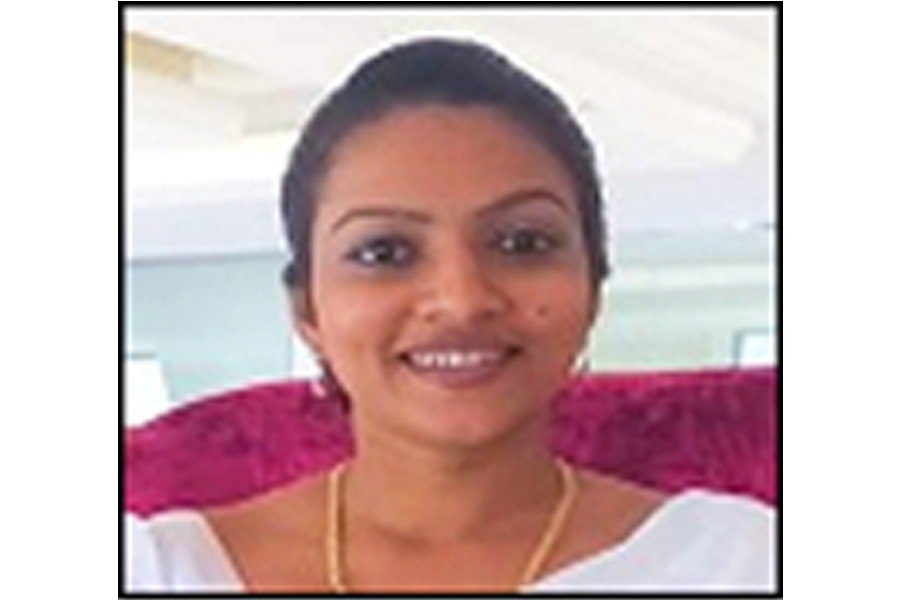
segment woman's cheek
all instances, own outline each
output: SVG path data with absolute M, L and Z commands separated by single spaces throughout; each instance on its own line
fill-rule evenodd
M 566 293 L 562 293 L 552 299 L 544 299 L 538 302 L 532 307 L 531 312 L 535 328 L 555 340 L 555 345 L 576 355 L 581 351 L 590 327 L 590 317 L 589 302 L 586 291 L 581 289 L 574 289 Z M 555 287 L 561 292 L 565 287 Z

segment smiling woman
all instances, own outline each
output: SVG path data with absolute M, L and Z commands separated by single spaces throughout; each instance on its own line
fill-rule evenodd
M 231 506 L 131 522 L 131 589 L 282 591 L 475 591 L 763 590 L 772 586 L 772 521 L 768 509 L 747 500 L 694 491 L 673 497 L 567 465 L 544 445 L 551 397 L 566 383 L 601 304 L 601 285 L 608 272 L 603 209 L 591 146 L 564 105 L 547 88 L 487 48 L 468 42 L 425 40 L 393 47 L 364 64 L 317 110 L 294 150 L 282 188 L 282 213 L 293 258 L 285 271 L 296 327 L 350 403 L 356 455 L 331 472 Z
M 430 428 L 429 440 L 440 439 L 439 431 L 464 430 L 489 436 L 520 419 L 529 420 L 564 380 L 589 328 L 593 303 L 586 250 L 572 184 L 558 161 L 496 108 L 419 106 L 395 110 L 346 137 L 319 192 L 317 221 L 313 228 L 310 279 L 306 287 L 294 291 L 302 335 L 326 362 L 354 403 L 358 443 L 366 445 L 367 431 L 376 421 L 408 425 L 411 433 Z

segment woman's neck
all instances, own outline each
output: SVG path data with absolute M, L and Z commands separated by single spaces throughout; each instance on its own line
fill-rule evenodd
M 505 527 L 514 532 L 523 519 L 544 518 L 548 510 L 558 498 L 561 490 L 560 476 L 552 454 L 546 449 L 539 436 L 531 432 L 486 447 L 459 449 L 435 448 L 389 440 L 360 439 L 357 443 L 357 455 L 347 467 L 344 477 L 343 502 L 349 520 L 364 523 L 382 532 L 411 542 L 430 543 L 469 539 L 490 534 L 502 535 Z

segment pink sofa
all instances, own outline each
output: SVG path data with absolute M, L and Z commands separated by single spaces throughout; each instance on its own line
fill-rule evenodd
M 590 375 L 576 379 L 555 398 L 553 432 L 548 442 L 558 453 L 584 466 L 673 492 L 691 486 L 748 495 L 774 505 L 779 492 L 776 402 L 777 372 L 770 368 Z M 125 431 L 125 509 L 141 516 L 172 508 L 198 507 L 231 502 L 320 471 L 353 452 L 346 417 L 335 400 L 314 398 L 307 382 L 285 381 L 256 385 L 203 398 L 144 425 Z

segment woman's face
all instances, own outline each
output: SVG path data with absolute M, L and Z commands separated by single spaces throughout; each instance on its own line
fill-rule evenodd
M 338 147 L 321 186 L 312 237 L 311 277 L 307 296 L 297 311 L 301 333 L 327 363 L 351 398 L 357 435 L 401 436 L 427 443 L 471 447 L 539 422 L 551 396 L 567 378 L 593 318 L 595 302 L 589 281 L 588 259 L 572 182 L 558 161 L 510 119 L 492 109 L 425 106 L 398 109 L 350 134 Z

